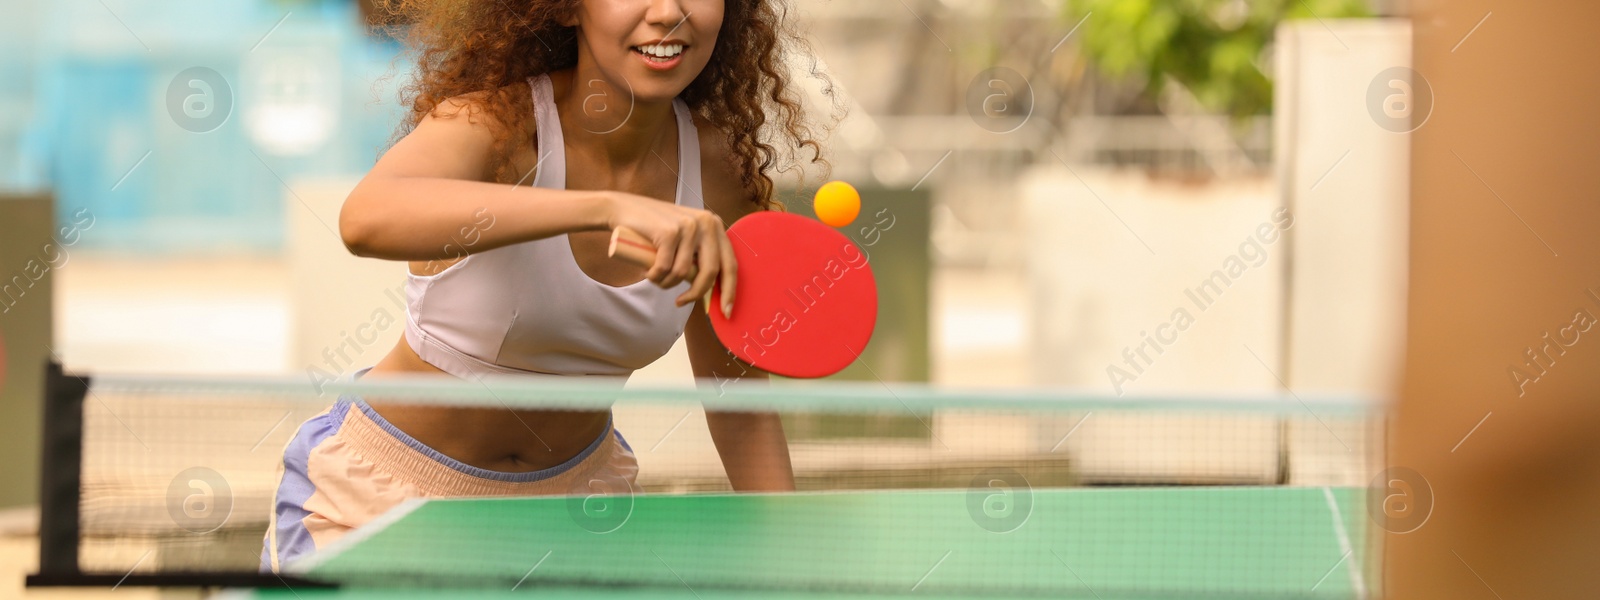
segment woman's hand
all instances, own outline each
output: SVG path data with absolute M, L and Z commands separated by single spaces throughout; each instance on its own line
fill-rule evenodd
M 736 283 L 736 264 L 723 220 L 711 211 L 684 207 L 639 195 L 615 192 L 608 197 L 607 223 L 610 229 L 625 227 L 643 235 L 656 249 L 656 262 L 647 270 L 646 278 L 662 288 L 670 288 L 688 279 L 692 269 L 696 270 L 690 289 L 676 299 L 679 306 L 691 303 L 708 294 L 717 278 L 721 277 L 721 309 L 726 317 L 732 305 Z

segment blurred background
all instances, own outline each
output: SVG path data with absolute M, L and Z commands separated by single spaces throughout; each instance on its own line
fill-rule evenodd
M 1409 137 L 1432 108 L 1432 90 L 1411 72 L 1412 29 L 1403 3 L 1377 0 L 910 0 L 886 2 L 795 0 L 796 15 L 815 51 L 791 65 L 819 120 L 846 110 L 828 140 L 832 175 L 862 189 L 864 209 L 850 234 L 870 254 L 884 294 L 883 322 L 863 363 L 842 377 L 971 386 L 1059 386 L 1100 393 L 1325 391 L 1379 399 L 1396 386 L 1405 303 Z M 395 92 L 410 73 L 401 44 L 372 27 L 373 9 L 349 0 L 6 0 L 0 35 L 0 339 L 1 439 L 7 454 L 0 506 L 26 506 L 36 499 L 39 363 L 52 356 L 78 371 L 339 376 L 369 365 L 395 344 L 403 328 L 403 264 L 352 258 L 334 233 L 341 200 L 387 146 L 402 112 Z M 634 378 L 635 383 L 688 382 L 688 362 L 681 346 Z M 817 174 L 783 181 L 791 209 L 803 213 Z M 1364 471 L 1318 474 L 1319 478 L 1362 486 Z M 815 68 L 833 77 L 832 97 L 804 75 Z M 1115 421 L 1079 440 L 1115 439 Z
M 1357 360 L 1350 345 L 1392 326 L 1403 252 L 1406 143 L 1368 102 L 1381 71 L 1409 64 L 1409 26 L 1385 3 L 1360 0 L 1147 2 L 1130 0 L 854 3 L 800 0 L 796 13 L 815 49 L 815 64 L 794 65 L 820 120 L 835 113 L 804 72 L 813 66 L 829 74 L 846 115 L 829 140 L 834 177 L 868 189 L 868 203 L 879 202 L 881 236 L 886 271 L 920 261 L 904 301 L 927 305 L 916 321 L 893 332 L 923 343 L 884 369 L 898 379 L 1005 384 L 1052 383 L 1124 389 L 1273 387 L 1325 367 L 1349 369 L 1328 383 L 1375 389 L 1391 356 Z M 42 257 L 57 294 L 49 303 L 36 279 L 7 280 L 7 311 L 53 309 L 54 351 L 68 362 L 94 370 L 251 373 L 350 370 L 319 357 L 388 305 L 340 292 L 365 289 L 350 273 L 391 279 L 399 270 L 346 256 L 330 233 L 341 197 L 384 150 L 399 118 L 396 90 L 409 73 L 398 42 L 367 26 L 369 9 L 349 1 L 95 2 L 13 3 L 4 25 L 0 183 L 8 197 L 50 197 L 57 226 L 83 222 L 59 258 L 25 246 L 5 259 L 12 275 Z M 1190 311 L 1194 325 L 1130 364 L 1121 351 L 1144 343 L 1179 308 Z M 363 364 L 399 335 L 393 328 L 361 339 L 337 363 Z M 1282 238 L 1242 247 L 1281 205 L 1294 215 Z M 1199 303 L 1187 297 L 1217 271 L 1224 273 Z M 787 194 L 792 208 L 804 212 L 804 194 Z M 1244 272 L 1226 260 L 1243 252 Z

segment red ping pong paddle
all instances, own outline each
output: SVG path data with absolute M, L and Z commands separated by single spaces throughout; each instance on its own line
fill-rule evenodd
M 741 360 L 774 374 L 798 378 L 822 377 L 838 372 L 857 359 L 872 335 L 877 315 L 877 289 L 867 256 L 843 234 L 817 221 L 789 213 L 766 211 L 745 216 L 727 229 L 737 263 L 738 292 L 729 318 L 716 309 L 708 312 L 719 341 Z M 614 230 L 610 247 L 610 255 L 646 267 L 654 265 L 655 249 L 646 238 L 624 227 Z M 720 306 L 720 285 L 713 286 L 707 306 Z

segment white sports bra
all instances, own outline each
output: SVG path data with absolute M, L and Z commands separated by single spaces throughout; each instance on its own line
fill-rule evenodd
M 674 299 L 688 289 L 688 282 L 663 290 L 647 279 L 621 288 L 600 283 L 583 272 L 572 253 L 568 236 L 564 234 L 471 254 L 434 276 L 409 275 L 406 288 L 408 315 L 405 334 L 408 344 L 423 360 L 457 377 L 470 378 L 491 374 L 628 375 L 665 354 L 682 333 L 693 306 L 675 307 Z M 548 75 L 530 78 L 541 162 L 531 185 L 553 189 L 566 189 L 566 170 L 562 132 Z M 687 105 L 680 98 L 673 101 L 678 130 L 679 165 L 675 204 L 701 209 L 701 161 L 697 132 Z

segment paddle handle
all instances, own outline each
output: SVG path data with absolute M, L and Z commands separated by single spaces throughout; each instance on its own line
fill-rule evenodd
M 643 267 L 649 267 L 654 265 L 656 251 L 653 245 L 643 235 L 625 227 L 619 227 L 612 231 L 607 255 Z
M 648 268 L 654 265 L 657 253 L 655 248 L 648 239 L 641 234 L 625 227 L 619 227 L 613 230 L 608 249 L 608 256 L 618 259 L 643 267 Z M 685 281 L 693 281 L 698 273 L 697 266 L 691 265 Z M 709 290 L 703 299 L 705 308 L 709 312 L 711 303 Z

